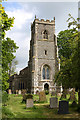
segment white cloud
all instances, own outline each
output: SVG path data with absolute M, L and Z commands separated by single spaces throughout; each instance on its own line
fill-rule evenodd
M 9 17 L 14 17 L 15 18 L 14 23 L 14 27 L 17 29 L 21 29 L 23 25 L 24 24 L 28 21 L 34 17 L 32 16 L 34 16 L 32 12 L 27 12 L 23 9 L 15 9 L 12 11 L 6 11 L 6 13 L 7 13 Z
M 9 17 L 15 17 L 14 26 L 11 30 L 12 31 L 8 31 L 6 36 L 10 37 L 10 38 L 16 42 L 19 47 L 19 48 L 16 53 L 16 59 L 17 59 L 19 64 L 16 67 L 16 71 L 20 71 L 22 69 L 27 66 L 27 64 L 29 57 L 30 40 L 31 39 L 30 37 L 31 31 L 30 26 L 31 28 L 30 23 L 34 20 L 34 16 L 37 15 L 38 18 L 51 19 L 52 19 L 54 15 L 56 18 L 56 34 L 58 34 L 58 32 L 67 28 L 67 24 L 66 21 L 68 17 L 68 14 L 71 13 L 73 17 L 75 16 L 76 18 L 77 14 L 77 3 L 72 3 L 74 2 L 70 3 L 65 2 L 63 3 L 49 3 L 45 2 L 41 3 L 42 2 L 38 3 L 34 2 L 35 3 L 29 3 L 24 2 L 20 3 L 16 5 L 14 4 L 11 9 L 11 6 L 7 6 L 9 7 L 6 12 L 7 13 Z
M 11 30 L 6 32 L 6 37 L 10 37 L 19 47 L 15 54 L 16 58 L 17 62 L 18 60 L 18 65 L 16 67 L 16 71 L 18 74 L 20 70 L 27 66 L 27 65 L 29 58 L 30 41 L 30 24 L 32 20 L 34 17 L 34 13 L 35 9 L 33 8 L 32 10 L 28 8 L 29 9 L 28 11 L 24 9 L 24 7 L 21 8 L 23 9 L 19 9 L 13 8 L 14 9 L 10 11 L 10 9 L 5 12 L 8 14 L 8 17 L 13 17 L 15 18 L 13 28 L 11 28 Z

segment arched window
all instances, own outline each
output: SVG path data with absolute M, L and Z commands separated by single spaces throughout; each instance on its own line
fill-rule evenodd
M 46 64 L 43 68 L 42 73 L 42 78 L 45 79 L 50 79 L 50 70 L 48 66 Z
M 46 30 L 44 31 L 43 32 L 43 39 L 48 39 L 48 34 Z

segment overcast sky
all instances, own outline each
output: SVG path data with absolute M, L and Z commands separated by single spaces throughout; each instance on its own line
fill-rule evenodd
M 6 34 L 6 38 L 7 36 L 9 37 L 13 40 L 14 40 L 17 45 L 19 48 L 16 53 L 16 60 L 18 61 L 18 65 L 16 67 L 16 71 L 18 72 L 22 69 L 26 67 L 29 59 L 30 40 L 31 38 L 31 24 L 33 21 L 35 17 L 35 15 L 40 19 L 47 19 L 52 20 L 54 17 L 55 15 L 56 24 L 55 29 L 56 27 L 56 32 L 55 30 L 56 35 L 61 31 L 67 29 L 68 29 L 68 23 L 66 22 L 69 17 L 68 15 L 69 13 L 75 18 L 79 17 L 78 16 L 78 3 L 76 2 L 3 2 L 3 6 L 5 7 L 5 10 L 9 17 L 15 17 L 14 23 L 14 27 L 9 31 Z

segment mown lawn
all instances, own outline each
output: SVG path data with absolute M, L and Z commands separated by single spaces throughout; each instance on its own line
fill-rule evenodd
M 3 108 L 3 112 L 2 117 L 5 118 L 78 118 L 80 115 L 76 110 L 76 106 L 75 108 L 72 108 L 70 105 L 69 110 L 70 113 L 65 115 L 59 115 L 58 112 L 58 108 L 56 109 L 50 109 L 49 106 L 49 98 L 52 96 L 50 95 L 45 96 L 47 97 L 47 101 L 45 102 L 40 103 L 36 102 L 34 104 L 33 108 L 27 108 L 26 110 L 26 104 L 24 103 L 22 103 L 22 96 L 20 95 L 17 96 L 13 94 L 11 95 L 9 95 L 9 99 L 6 104 L 8 105 L 4 107 Z M 38 95 L 34 95 L 34 100 L 37 99 L 37 100 L 39 99 Z M 68 102 L 71 104 L 72 101 Z M 57 98 L 60 99 L 60 97 Z

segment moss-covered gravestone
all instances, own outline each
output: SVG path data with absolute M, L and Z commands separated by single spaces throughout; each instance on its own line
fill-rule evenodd
M 75 93 L 75 91 L 73 89 L 70 94 L 70 96 L 69 100 L 76 100 Z
M 39 94 L 39 101 L 46 101 L 46 98 L 45 91 L 41 91 Z
M 22 95 L 25 95 L 27 93 L 26 89 L 23 89 L 21 92 Z

